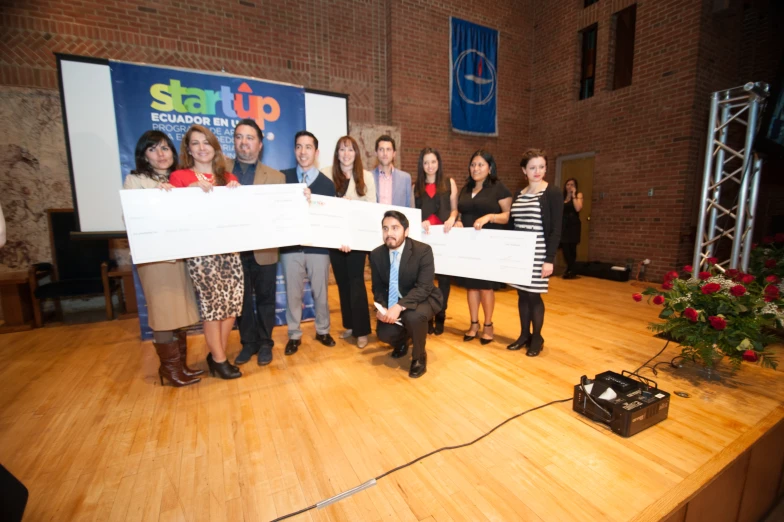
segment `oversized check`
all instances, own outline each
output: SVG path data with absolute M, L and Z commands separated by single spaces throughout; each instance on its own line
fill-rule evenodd
M 138 264 L 150 262 L 311 243 L 311 231 L 307 200 L 303 193 L 305 184 L 281 184 L 277 185 L 253 185 L 234 188 L 217 187 L 207 194 L 199 188 L 180 188 L 169 191 L 157 190 L 120 190 L 120 196 L 133 262 Z
M 433 249 L 436 274 L 459 276 L 522 285 L 530 285 L 531 281 L 536 243 L 536 234 L 532 232 L 487 229 L 477 230 L 473 228 L 452 228 L 449 233 L 444 233 L 443 226 L 430 226 L 428 234 L 422 234 L 421 241 L 430 245 Z
M 370 251 L 383 244 L 382 221 L 385 211 L 394 210 L 404 213 L 409 221 L 409 237 L 420 240 L 422 234 L 421 225 L 421 209 L 379 204 L 318 195 L 312 195 L 310 205 L 312 240 L 310 246 L 329 248 L 339 248 L 343 245 L 347 245 L 353 250 Z

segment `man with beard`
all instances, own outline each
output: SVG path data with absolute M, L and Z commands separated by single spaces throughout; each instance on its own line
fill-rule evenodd
M 237 366 L 249 361 L 252 356 L 258 354 L 257 361 L 259 365 L 271 364 L 273 347 L 272 332 L 275 322 L 275 303 L 278 248 L 242 252 L 241 257 L 244 274 L 244 290 L 242 314 L 238 319 L 240 335 L 243 348 L 234 362 Z M 226 169 L 234 174 L 242 185 L 285 184 L 285 176 L 280 172 L 260 163 L 263 146 L 263 134 L 256 122 L 252 119 L 243 119 L 237 125 L 234 131 L 234 140 L 236 160 L 228 160 Z
M 384 214 L 382 226 L 384 244 L 371 252 L 370 259 L 374 300 L 386 308 L 386 312 L 377 311 L 377 333 L 378 339 L 389 344 L 394 348 L 392 358 L 403 358 L 408 352 L 407 338 L 412 338 L 413 348 L 409 377 L 418 378 L 426 372 L 427 355 L 425 347 L 429 323 L 442 308 L 444 300 L 439 289 L 434 286 L 435 269 L 433 252 L 429 245 L 408 238 L 409 223 L 405 215 L 396 211 L 389 211 Z

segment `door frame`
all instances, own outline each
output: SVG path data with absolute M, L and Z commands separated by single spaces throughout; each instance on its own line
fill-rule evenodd
M 588 152 L 564 155 L 558 156 L 556 159 L 556 168 L 555 185 L 560 189 L 562 184 L 561 180 L 562 174 L 562 168 L 563 162 L 594 157 L 596 156 L 596 153 L 592 151 L 593 152 Z

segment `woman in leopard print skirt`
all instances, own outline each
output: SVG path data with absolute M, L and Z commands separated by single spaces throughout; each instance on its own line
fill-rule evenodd
M 191 258 L 187 260 L 188 270 L 199 297 L 205 337 L 210 353 L 207 360 L 211 374 L 217 373 L 221 378 L 228 379 L 239 378 L 241 374 L 238 368 L 228 362 L 226 353 L 229 335 L 234 325 L 235 318 L 241 314 L 243 298 L 244 284 L 242 264 L 238 253 L 230 253 Z M 181 169 L 171 174 L 170 183 L 176 187 L 198 187 L 209 193 L 214 186 L 239 187 L 238 179 L 232 174 L 225 171 L 225 160 L 218 141 L 212 132 L 199 125 L 192 125 L 186 133 L 181 144 L 180 163 Z

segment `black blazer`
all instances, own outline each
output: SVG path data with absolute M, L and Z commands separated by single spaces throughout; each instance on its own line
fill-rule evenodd
M 435 313 L 440 312 L 443 308 L 443 297 L 439 289 L 434 286 L 435 269 L 433 252 L 430 246 L 407 237 L 403 251 L 398 276 L 400 297 L 398 304 L 408 309 L 414 309 L 421 303 L 428 302 Z M 370 260 L 372 280 L 372 289 L 374 300 L 384 306 L 388 304 L 390 267 L 389 250 L 385 244 L 373 250 L 370 255 Z

